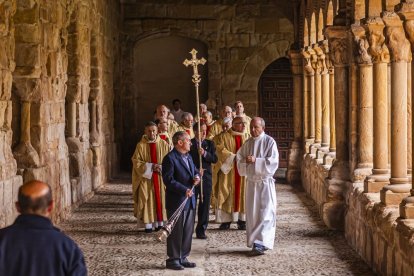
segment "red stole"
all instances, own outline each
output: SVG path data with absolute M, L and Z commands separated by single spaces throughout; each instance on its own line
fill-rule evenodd
M 157 172 L 153 172 L 152 177 L 154 188 L 155 195 L 156 207 L 157 221 L 163 221 L 161 200 L 160 189 L 159 176 Z M 157 160 L 157 156 L 156 143 L 148 143 L 150 148 L 151 163 L 158 164 Z
M 160 134 L 160 136 L 159 134 L 160 138 L 168 143 L 169 143 L 169 140 L 165 134 Z
M 206 124 L 207 128 L 206 131 L 206 135 L 208 135 L 212 125 L 213 124 L 209 125 Z
M 235 179 L 234 199 L 234 212 L 239 212 L 240 210 L 240 191 L 241 181 L 241 177 L 238 172 L 236 159 L 236 157 L 234 161 Z M 236 145 L 234 154 L 235 153 L 239 150 L 242 145 L 242 138 L 240 135 L 236 135 L 234 136 L 235 140 L 235 145 Z
M 191 133 L 189 129 L 185 129 L 186 133 L 191 137 Z

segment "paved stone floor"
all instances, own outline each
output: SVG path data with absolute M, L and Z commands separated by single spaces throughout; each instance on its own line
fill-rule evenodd
M 124 180 L 101 187 L 90 200 L 75 211 L 70 220 L 58 225 L 78 243 L 84 252 L 90 275 L 237 275 L 374 275 L 369 268 L 347 244 L 342 233 L 328 230 L 318 216 L 312 201 L 300 190 L 285 184 L 277 184 L 277 192 L 278 204 L 275 249 L 262 256 L 249 258 L 246 254 L 249 250 L 245 244 L 245 231 L 239 231 L 234 224 L 231 230 L 223 231 L 216 230 L 218 225 L 212 222 L 209 227 L 207 240 L 194 239 L 192 253 L 189 259 L 197 263 L 197 268 L 177 272 L 164 269 L 166 245 L 155 241 L 156 234 L 145 234 L 142 229 L 138 230 L 132 212 L 131 185 Z

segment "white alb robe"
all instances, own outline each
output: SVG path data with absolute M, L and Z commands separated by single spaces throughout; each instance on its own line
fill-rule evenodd
M 246 177 L 246 186 L 245 190 L 246 202 L 246 224 L 247 246 L 252 247 L 254 243 L 262 245 L 269 249 L 273 249 L 275 236 L 276 224 L 276 204 L 277 206 L 276 195 L 275 182 L 273 177 L 278 167 L 279 161 L 279 156 L 276 143 L 274 139 L 263 132 L 259 137 L 251 137 L 242 145 L 237 154 L 237 163 L 239 174 Z M 256 156 L 255 163 L 247 164 L 245 158 L 250 155 Z

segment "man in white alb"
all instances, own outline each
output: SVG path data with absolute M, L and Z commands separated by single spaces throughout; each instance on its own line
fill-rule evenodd
M 252 137 L 245 142 L 237 153 L 237 165 L 240 176 L 246 176 L 246 185 L 245 189 L 246 201 L 246 224 L 247 246 L 252 248 L 250 255 L 263 255 L 265 250 L 273 248 L 275 236 L 276 222 L 276 198 L 275 181 L 273 177 L 278 167 L 279 161 L 279 156 L 275 140 L 271 137 L 264 133 L 265 123 L 261 117 L 256 117 L 251 120 L 250 129 Z

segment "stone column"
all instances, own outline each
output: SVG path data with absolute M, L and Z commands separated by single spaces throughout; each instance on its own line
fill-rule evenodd
M 387 95 L 388 75 L 389 52 L 385 43 L 385 39 L 383 32 L 385 26 L 381 18 L 377 17 L 368 20 L 365 26 L 368 31 L 368 40 L 370 45 L 369 52 L 371 54 L 373 63 L 373 89 L 374 93 L 373 98 L 373 131 L 374 135 L 373 148 L 373 165 L 372 174 L 365 179 L 364 184 L 364 192 L 368 193 L 379 192 L 383 187 L 389 183 L 388 154 L 388 93 Z
M 410 43 L 411 43 L 411 50 L 414 54 L 414 7 L 412 1 L 410 3 L 401 3 L 397 8 L 399 14 L 404 20 L 404 28 Z M 399 207 L 400 212 L 400 216 L 404 219 L 414 219 L 414 182 L 412 180 L 411 185 L 410 194 L 408 197 L 404 198 Z M 411 74 L 407 77 L 411 79 L 411 91 L 407 92 L 411 94 L 411 103 L 414 98 L 414 86 L 412 82 L 414 75 L 414 71 L 411 65 Z M 411 124 L 411 129 L 412 133 L 411 138 L 414 137 L 414 128 Z M 414 118 L 411 117 L 411 123 L 414 123 Z M 411 64 L 412 66 L 414 63 L 411 59 Z M 414 159 L 410 164 L 413 164 Z M 413 116 L 412 112 L 411 116 Z M 410 157 L 413 158 L 413 156 Z
M 14 149 L 13 154 L 18 162 L 20 168 L 34 168 L 40 166 L 40 160 L 39 156 L 37 152 L 32 145 L 31 140 L 31 125 L 30 118 L 31 102 L 27 101 L 21 101 L 21 112 L 20 135 L 20 140 L 18 146 Z
M 365 29 L 359 25 L 353 25 L 351 28 L 358 53 L 357 58 L 356 56 L 359 69 L 358 86 L 359 95 L 358 118 L 358 151 L 357 165 L 353 175 L 353 180 L 356 182 L 361 182 L 365 180 L 366 176 L 370 175 L 372 171 L 373 162 L 372 158 L 373 154 L 373 75 L 372 58 L 368 52 L 369 44 L 366 35 Z
M 305 145 L 306 149 L 306 153 L 310 153 L 310 145 L 314 142 L 315 136 L 315 129 L 314 120 L 315 116 L 314 107 L 314 72 L 313 68 L 311 64 L 311 56 L 308 50 L 306 48 L 302 53 L 304 60 L 304 66 L 306 82 L 305 92 L 305 96 L 306 100 L 304 103 L 306 115 L 307 120 L 306 121 L 308 134 L 306 137 Z
M 408 182 L 407 173 L 407 64 L 411 57 L 410 44 L 405 35 L 401 20 L 397 14 L 393 12 L 384 12 L 383 19 L 386 26 L 385 31 L 387 38 L 387 45 L 390 50 L 391 56 L 391 173 L 390 184 L 385 186 L 381 191 L 381 202 L 387 205 L 395 205 L 400 203 L 403 198 L 407 196 L 411 186 Z
M 321 144 L 322 136 L 321 137 L 322 117 L 321 94 L 321 78 L 322 66 L 321 61 L 318 57 L 317 52 L 321 52 L 320 48 L 316 45 L 313 45 L 311 55 L 311 63 L 313 68 L 315 72 L 314 79 L 315 79 L 314 84 L 315 84 L 314 93 L 315 97 L 314 98 L 314 116 L 315 138 L 314 142 L 311 146 L 311 154 L 316 157 L 316 151 L 320 148 Z
M 344 193 L 350 181 L 348 146 L 349 93 L 348 78 L 349 63 L 348 56 L 349 47 L 348 42 L 348 27 L 342 26 L 331 26 L 325 29 L 325 34 L 329 41 L 330 59 L 334 64 L 335 68 L 334 75 L 335 73 L 335 112 L 336 134 L 336 160 L 333 164 L 330 170 L 325 184 L 327 188 L 326 203 L 322 205 L 324 221 L 328 227 L 335 229 L 343 228 L 345 206 L 344 199 Z
M 321 143 L 321 147 L 318 151 L 317 158 L 323 160 L 324 156 L 329 150 L 329 138 L 330 134 L 329 117 L 329 95 L 330 91 L 329 90 L 330 83 L 328 71 L 326 53 L 329 53 L 328 46 L 327 40 L 319 42 L 319 46 L 317 50 L 318 57 L 321 62 L 322 89 L 321 90 L 321 111 L 322 115 L 321 132 L 321 136 L 322 138 Z
M 302 92 L 303 88 L 302 86 L 303 70 L 302 57 L 299 51 L 295 50 L 291 50 L 289 53 L 291 64 L 291 68 L 293 75 L 293 94 L 294 134 L 294 139 L 289 150 L 289 155 L 288 168 L 286 174 L 287 179 L 288 183 L 300 182 L 301 176 L 301 158 L 302 152 L 301 147 L 303 139 L 302 126 L 303 119 L 302 114 Z
M 91 114 L 91 125 L 90 138 L 90 142 L 92 146 L 98 146 L 99 144 L 99 134 L 97 130 L 97 106 L 96 99 L 95 99 L 91 101 L 90 100 Z
M 335 114 L 335 88 L 334 67 L 333 63 L 330 58 L 329 47 L 329 43 L 325 49 L 326 55 L 326 65 L 328 69 L 329 77 L 329 123 L 330 133 L 329 152 L 324 157 L 324 164 L 327 168 L 331 166 L 336 156 L 336 137 Z

